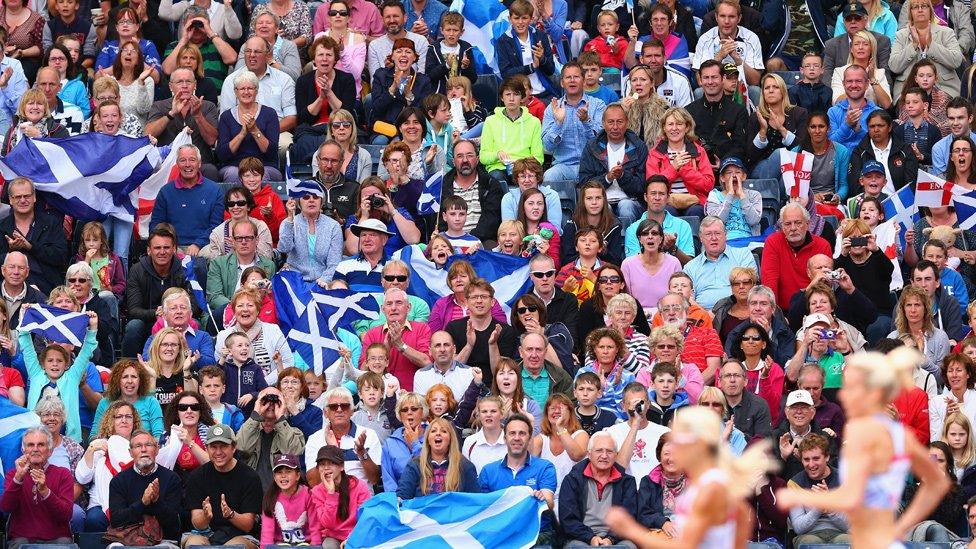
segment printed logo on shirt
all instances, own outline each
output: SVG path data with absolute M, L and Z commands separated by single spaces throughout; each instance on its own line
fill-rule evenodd
M 645 459 L 644 451 L 647 444 L 644 439 L 640 439 L 635 442 L 633 451 L 634 457 L 641 459 Z
M 531 488 L 535 488 L 537 484 L 537 482 L 535 478 L 530 478 L 526 480 L 526 486 L 530 487 Z
M 242 373 L 242 382 L 249 385 L 254 383 L 254 371 L 246 371 Z

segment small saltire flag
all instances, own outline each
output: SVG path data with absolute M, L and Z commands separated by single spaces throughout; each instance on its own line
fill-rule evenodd
M 462 260 L 469 261 L 477 274 L 489 282 L 495 290 L 495 298 L 501 306 L 507 316 L 518 297 L 528 292 L 533 287 L 530 278 L 529 258 L 481 250 L 477 250 L 474 254 L 455 255 L 448 258 L 445 269 L 449 268 L 453 261 Z
M 417 549 L 477 548 L 492 549 L 526 549 L 534 546 L 539 533 L 543 506 L 534 496 L 531 488 L 524 485 L 484 494 L 452 492 L 415 498 L 398 503 L 396 493 L 388 492 L 373 496 L 361 506 L 356 525 L 346 542 L 347 549 L 390 549 L 394 548 Z
M 14 469 L 16 460 L 22 455 L 21 445 L 22 437 L 27 429 L 41 425 L 39 417 L 33 412 L 15 405 L 5 398 L 0 398 L 0 478 L 4 477 L 7 472 Z M 0 479 L 0 495 L 4 488 L 4 482 Z
M 19 330 L 37 334 L 48 340 L 63 343 L 67 343 L 78 347 L 82 346 L 88 327 L 89 319 L 86 313 L 74 312 L 44 304 L 30 304 L 31 306 L 23 308 L 20 323 Z
M 316 374 L 320 374 L 329 366 L 339 359 L 340 340 L 328 326 L 328 322 L 315 302 L 311 289 L 298 272 L 287 270 L 277 273 L 272 279 L 272 287 L 280 327 L 285 336 L 292 351 L 300 355 Z
M 926 172 L 919 170 L 915 195 L 915 203 L 916 207 L 942 207 L 952 205 L 953 200 L 954 184 Z
M 426 179 L 424 190 L 419 198 L 418 205 L 418 213 L 421 215 L 434 215 L 440 213 L 440 200 L 444 175 L 444 171 L 438 171 Z
M 813 155 L 805 152 L 795 152 L 783 150 L 781 153 L 781 168 L 783 184 L 788 197 L 793 198 L 807 197 L 809 193 L 813 159 Z
M 190 284 L 193 296 L 200 309 L 207 312 L 209 317 L 212 317 L 209 305 L 207 301 L 205 291 L 196 276 L 195 269 L 195 264 L 193 256 L 188 255 L 184 255 L 181 260 L 181 264 L 184 270 L 185 277 Z
M 146 179 L 132 195 L 133 200 L 137 205 L 138 233 L 141 239 L 146 239 L 149 235 L 149 225 L 154 204 L 160 190 L 170 181 L 175 179 L 179 173 L 176 164 L 179 148 L 184 145 L 192 143 L 192 139 L 188 131 L 184 130 L 177 135 L 172 144 L 169 152 L 154 173 Z
M 399 250 L 393 254 L 393 258 L 401 260 L 410 267 L 410 283 L 407 289 L 408 293 L 421 299 L 431 307 L 439 298 L 451 293 L 447 280 L 447 269 L 438 267 L 425 256 L 423 248 L 418 245 L 410 245 Z

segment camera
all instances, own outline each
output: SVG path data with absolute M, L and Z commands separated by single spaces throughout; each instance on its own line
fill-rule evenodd
M 268 394 L 261 398 L 261 402 L 266 405 L 271 404 L 280 404 L 281 400 L 277 394 Z
M 645 403 L 644 399 L 636 403 L 633 409 L 628 414 L 633 417 L 643 415 L 643 412 Z
M 866 247 L 868 244 L 868 238 L 865 236 L 860 236 L 856 237 L 851 237 L 851 247 Z
M 617 39 L 613 36 L 607 36 L 605 40 L 607 44 L 607 45 L 611 46 L 615 45 Z
M 386 202 L 381 196 L 377 195 L 373 195 L 369 197 L 369 204 L 372 209 L 379 209 L 385 206 Z
M 819 340 L 832 340 L 836 339 L 837 331 L 832 329 L 824 329 L 820 331 Z
M 826 278 L 828 281 L 835 282 L 839 281 L 841 277 L 841 274 L 839 270 L 834 270 L 826 272 Z
M 265 290 L 271 288 L 271 281 L 270 281 L 266 279 L 262 279 L 255 282 L 255 287 L 256 289 Z
M 192 29 L 203 29 L 204 25 L 202 21 L 198 20 L 192 21 L 189 28 Z

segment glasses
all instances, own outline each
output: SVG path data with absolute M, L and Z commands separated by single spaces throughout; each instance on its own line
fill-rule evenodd
M 87 278 L 70 278 L 66 281 L 70 284 L 81 284 L 91 281 Z
M 142 443 L 132 444 L 130 448 L 138 450 L 141 449 L 146 449 L 155 447 L 158 445 L 154 442 L 146 442 Z
M 407 281 L 409 277 L 406 275 L 383 275 L 383 279 L 388 282 L 398 282 L 402 283 Z
M 972 153 L 972 149 L 968 148 L 955 148 L 950 151 L 954 154 L 971 153 Z
M 248 204 L 246 200 L 238 200 L 234 201 L 227 201 L 225 204 L 228 209 L 234 207 L 244 207 Z
M 700 402 L 699 405 L 704 407 L 708 407 L 718 409 L 723 409 L 724 411 L 725 405 L 720 402 Z
M 254 92 L 258 89 L 257 88 L 253 86 L 239 86 L 234 88 L 237 91 L 243 92 L 245 91 Z
M 538 307 L 534 306 L 525 306 L 523 307 L 517 307 L 517 313 L 521 315 L 522 314 L 524 314 L 528 312 L 534 313 L 538 311 Z
M 160 348 L 177 348 L 181 345 L 178 343 L 160 343 Z
M 743 342 L 749 341 L 751 342 L 755 342 L 762 341 L 762 337 L 758 335 L 753 335 L 749 336 L 743 336 L 742 339 Z
M 102 103 L 100 102 L 111 101 L 117 101 L 118 97 L 114 95 L 100 95 L 95 98 L 97 102 Z
M 591 452 L 598 455 L 610 455 L 616 452 L 615 451 L 615 450 L 608 448 L 595 448 L 591 450 Z
M 749 279 L 747 280 L 737 280 L 733 281 L 731 285 L 734 286 L 748 286 L 756 284 L 753 280 Z
M 352 125 L 352 123 L 347 121 L 333 121 L 335 122 L 331 122 L 331 126 L 333 129 L 346 128 L 350 128 Z
M 401 413 L 412 412 L 416 412 L 420 410 L 421 410 L 421 408 L 417 406 L 404 406 L 399 409 L 400 414 Z
M 177 410 L 181 412 L 189 411 L 193 411 L 197 412 L 201 411 L 201 405 L 198 403 L 188 404 L 190 403 L 181 403 L 177 405 Z
M 262 55 L 267 53 L 267 50 L 247 49 L 245 49 L 241 52 L 246 55 Z
M 467 297 L 468 301 L 481 301 L 488 300 L 492 299 L 492 296 L 486 293 L 480 293 L 478 294 L 472 294 Z
M 134 416 L 133 415 L 125 414 L 117 414 L 119 415 L 114 415 L 114 419 L 117 420 L 123 420 L 128 421 L 130 422 L 134 420 Z
M 116 25 L 135 25 L 136 23 L 135 21 L 127 19 L 123 19 L 125 20 L 119 20 Z
M 340 410 L 344 411 L 348 411 L 351 407 L 351 403 L 342 403 L 331 403 L 326 406 L 331 411 L 335 412 Z
M 684 306 L 675 304 L 677 305 L 673 305 L 663 306 L 659 307 L 659 311 L 663 313 L 671 312 L 675 312 L 684 311 Z
M 345 10 L 329 10 L 327 14 L 331 17 L 339 16 L 343 17 L 347 17 L 349 15 L 349 11 Z
M 639 236 L 643 237 L 644 236 L 661 236 L 661 232 L 657 230 L 649 230 L 644 232 L 639 235 Z
M 599 276 L 596 281 L 601 284 L 610 283 L 619 283 L 622 281 L 622 277 L 615 275 L 610 276 Z
M 654 347 L 657 349 L 668 350 L 674 350 L 678 347 L 674 344 L 658 344 Z
M 744 378 L 744 375 L 740 373 L 728 373 L 722 375 L 721 378 L 726 379 L 739 379 Z
M 253 235 L 245 235 L 243 236 L 235 236 L 233 237 L 234 241 L 239 243 L 248 242 L 254 241 L 256 237 Z
M 532 276 L 539 279 L 548 278 L 555 276 L 556 272 L 553 268 L 553 270 L 543 271 L 531 271 Z

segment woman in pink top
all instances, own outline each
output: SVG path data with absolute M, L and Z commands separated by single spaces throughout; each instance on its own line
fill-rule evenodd
M 447 277 L 448 285 L 453 293 L 439 298 L 433 305 L 428 321 L 428 325 L 432 331 L 442 330 L 451 321 L 468 316 L 468 308 L 466 303 L 465 292 L 470 281 L 478 277 L 471 264 L 465 260 L 455 260 L 448 269 Z M 492 317 L 499 322 L 507 323 L 508 319 L 496 299 L 491 310 Z
M 658 300 L 668 292 L 668 282 L 672 273 L 681 271 L 681 264 L 675 257 L 660 250 L 664 241 L 664 232 L 660 223 L 652 219 L 646 219 L 639 225 L 636 233 L 642 250 L 638 255 L 629 257 L 622 262 L 621 269 L 627 287 L 645 311 L 647 318 L 651 318 L 656 311 Z
M 317 467 L 322 483 L 312 488 L 312 497 L 316 519 L 311 530 L 311 542 L 313 546 L 321 544 L 324 549 L 337 549 L 348 537 L 355 526 L 358 509 L 372 494 L 369 486 L 365 482 L 344 473 L 344 460 L 342 452 L 337 446 L 322 446 L 317 455 Z

